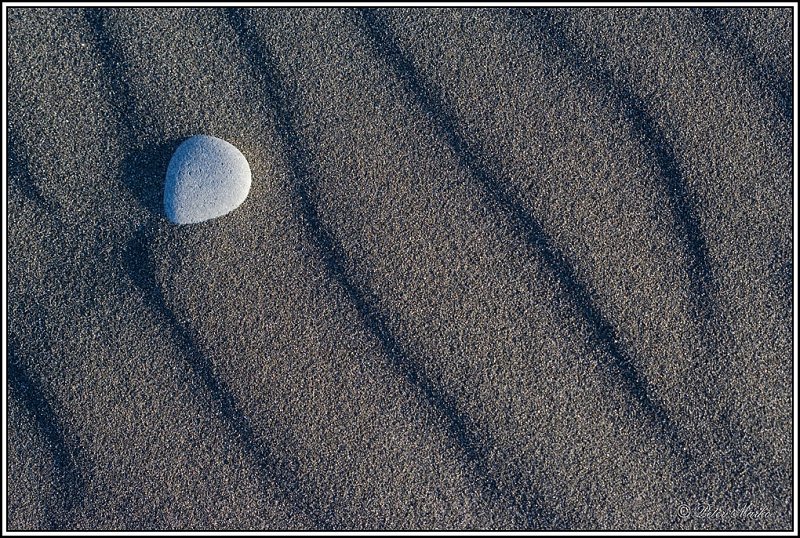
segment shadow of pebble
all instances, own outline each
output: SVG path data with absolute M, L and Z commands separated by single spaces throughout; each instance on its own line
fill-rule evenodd
M 153 217 L 164 218 L 163 199 L 164 185 L 168 163 L 177 148 L 185 138 L 176 138 L 157 144 L 146 145 L 127 154 L 123 160 L 120 169 L 120 175 L 122 184 Z

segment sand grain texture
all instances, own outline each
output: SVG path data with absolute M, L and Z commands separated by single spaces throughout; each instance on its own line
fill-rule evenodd
M 8 121 L 9 529 L 790 529 L 792 515 L 792 57 L 791 9 L 390 9 L 9 9 Z M 231 141 L 248 158 L 254 180 L 246 203 L 229 215 L 198 225 L 175 227 L 162 214 L 163 179 L 169 159 L 179 142 L 199 132 Z M 701 516 L 702 505 L 729 512 L 750 506 L 762 516 Z

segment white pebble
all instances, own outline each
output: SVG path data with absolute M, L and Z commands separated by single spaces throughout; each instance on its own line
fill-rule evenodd
M 165 212 L 170 221 L 177 224 L 193 224 L 222 216 L 237 208 L 247 197 L 251 184 L 251 173 L 249 165 L 243 154 L 233 145 L 221 139 L 205 135 L 197 135 L 186 140 L 177 149 L 171 159 L 167 170 L 164 197 Z

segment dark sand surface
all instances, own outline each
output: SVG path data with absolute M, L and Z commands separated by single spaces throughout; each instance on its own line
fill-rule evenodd
M 10 9 L 8 17 L 8 528 L 32 529 L 790 529 L 792 524 L 792 9 L 324 10 L 121 9 Z M 179 141 L 204 132 L 237 144 L 252 165 L 253 186 L 247 202 L 229 216 L 182 228 L 166 222 L 161 205 L 165 166 Z M 702 505 L 725 512 L 704 518 Z

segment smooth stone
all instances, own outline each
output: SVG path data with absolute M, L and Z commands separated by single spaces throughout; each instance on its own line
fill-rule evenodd
M 193 224 L 222 216 L 237 208 L 247 197 L 251 184 L 251 170 L 245 157 L 235 146 L 221 139 L 205 135 L 197 135 L 186 140 L 177 148 L 168 165 L 164 195 L 164 205 L 166 214 L 169 220 L 176 224 Z

